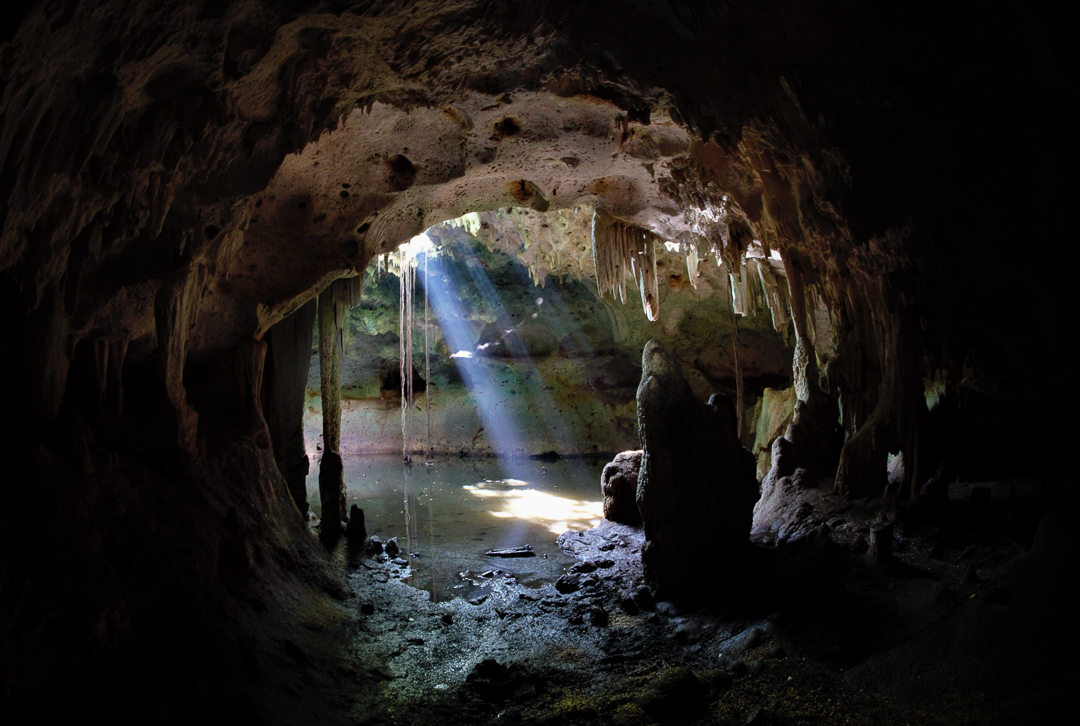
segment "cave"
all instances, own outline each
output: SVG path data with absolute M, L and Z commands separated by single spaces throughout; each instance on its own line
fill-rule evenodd
M 0 13 L 0 407 L 9 423 L 0 439 L 0 720 L 11 724 L 103 716 L 120 723 L 547 724 L 1055 723 L 1067 720 L 1080 640 L 1067 583 L 1077 559 L 1075 476 L 1065 446 L 1073 418 L 1066 391 L 1078 372 L 1068 341 L 1077 82 L 1066 10 L 1056 4 L 745 0 L 256 0 L 137 3 L 130 0 L 7 2 Z M 430 552 L 377 523 L 353 489 L 351 462 L 386 457 L 419 481 L 465 463 L 526 520 L 550 493 L 533 480 L 588 463 L 591 490 L 561 533 L 472 554 L 490 565 L 459 598 L 414 586 Z

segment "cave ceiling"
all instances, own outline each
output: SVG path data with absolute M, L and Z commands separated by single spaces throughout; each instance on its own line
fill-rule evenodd
M 1069 234 L 1057 209 L 1068 188 L 1052 181 L 1076 150 L 1065 141 L 1071 84 L 1051 14 L 1004 5 L 982 11 L 973 25 L 964 11 L 932 12 L 920 2 L 885 8 L 857 3 L 525 2 L 260 2 L 152 4 L 112 1 L 18 5 L 3 47 L 0 268 L 10 335 L 26 339 L 26 350 L 4 360 L 30 382 L 12 401 L 51 419 L 59 408 L 74 348 L 84 340 L 123 342 L 132 358 L 161 352 L 174 404 L 185 359 L 216 354 L 255 339 L 337 277 L 359 274 L 370 260 L 433 224 L 469 212 L 508 207 L 555 210 L 587 205 L 660 240 L 700 245 L 735 269 L 751 244 L 782 253 L 797 337 L 817 310 L 825 309 L 841 345 L 825 385 L 840 397 L 850 433 L 875 420 L 875 450 L 907 446 L 917 422 L 924 378 L 944 369 L 960 385 L 964 365 L 993 368 L 1001 381 L 1023 368 L 1024 352 L 996 332 L 1022 326 L 1022 314 L 993 291 L 1003 288 L 1049 312 L 1034 322 L 1043 358 L 1061 363 L 1065 352 L 1051 337 L 1062 313 L 1052 301 L 1062 270 L 1038 273 L 1009 249 L 1020 238 L 1060 239 Z

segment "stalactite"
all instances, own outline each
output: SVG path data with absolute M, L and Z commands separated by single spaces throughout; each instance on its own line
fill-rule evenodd
M 625 304 L 625 284 L 628 277 L 638 283 L 645 312 L 649 320 L 658 320 L 659 302 L 658 278 L 656 268 L 656 235 L 650 231 L 618 221 L 602 210 L 597 209 L 593 215 L 592 234 L 593 255 L 598 287 L 601 294 L 609 293 Z
M 748 296 L 746 281 L 746 275 L 739 275 L 729 272 L 729 286 L 731 294 L 732 309 L 735 313 L 743 315 L 749 314 Z
M 413 352 L 412 329 L 413 325 L 412 310 L 412 291 L 414 279 L 414 273 L 408 250 L 400 249 L 399 255 L 399 366 L 401 381 L 401 423 L 403 460 L 407 462 L 411 460 L 410 451 L 410 437 L 408 412 L 413 404 Z
M 405 386 L 406 374 L 405 317 L 406 277 L 404 273 L 405 255 L 404 250 L 399 250 L 399 324 L 399 371 L 400 393 L 400 424 L 402 439 L 403 460 L 408 461 L 406 394 Z
M 744 402 L 744 386 L 741 353 L 741 345 L 739 333 L 738 316 L 732 305 L 731 312 L 732 340 L 735 384 L 736 384 L 736 404 L 737 436 L 741 441 L 743 434 Z
M 429 314 L 428 284 L 429 280 L 429 252 L 425 252 L 424 281 L 424 315 L 425 383 L 426 443 L 427 459 L 430 463 L 432 456 L 431 429 L 432 382 L 430 372 L 430 337 Z
M 757 261 L 756 269 L 761 282 L 766 304 L 770 312 L 774 330 L 783 334 L 787 333 L 790 320 L 789 310 L 790 304 L 788 299 L 786 286 L 780 284 L 778 276 L 771 263 L 767 261 Z

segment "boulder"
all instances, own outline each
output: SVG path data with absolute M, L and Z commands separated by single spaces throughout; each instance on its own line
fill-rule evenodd
M 729 398 L 713 395 L 707 405 L 694 397 L 675 359 L 654 339 L 644 349 L 642 378 L 637 394 L 639 433 L 643 448 L 636 500 L 647 538 L 642 553 L 646 584 L 662 599 L 697 600 L 720 595 L 742 571 L 749 558 L 751 517 L 758 490 L 753 457 L 738 440 L 734 407 Z
M 639 472 L 642 454 L 641 450 L 620 452 L 614 459 L 604 467 L 601 478 L 601 489 L 603 496 L 603 510 L 605 518 L 612 521 L 639 527 L 641 520 L 636 499 Z

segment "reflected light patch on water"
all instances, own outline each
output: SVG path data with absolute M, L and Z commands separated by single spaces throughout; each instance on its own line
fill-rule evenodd
M 431 594 L 434 601 L 479 595 L 499 578 L 510 577 L 529 588 L 554 581 L 577 561 L 560 550 L 554 539 L 564 531 L 589 529 L 602 519 L 600 476 L 607 457 L 593 461 L 570 459 L 544 462 L 522 459 L 511 462 L 490 458 L 437 458 L 431 467 L 403 465 L 400 456 L 345 456 L 343 460 L 348 503 L 364 509 L 367 532 L 384 540 L 396 537 L 409 566 L 400 579 Z M 491 549 L 521 547 L 530 544 L 537 556 L 505 559 L 485 555 Z M 308 477 L 308 498 L 313 512 L 319 516 L 318 467 L 314 466 Z M 523 472 L 517 478 L 507 478 L 506 468 Z
M 586 529 L 597 526 L 603 517 L 602 502 L 572 499 L 533 489 L 502 490 L 487 488 L 485 484 L 467 485 L 462 488 L 476 497 L 491 501 L 494 508 L 487 511 L 496 518 L 515 518 L 543 525 L 556 536 L 570 529 Z M 519 480 L 504 480 L 508 486 L 527 487 L 529 483 Z

